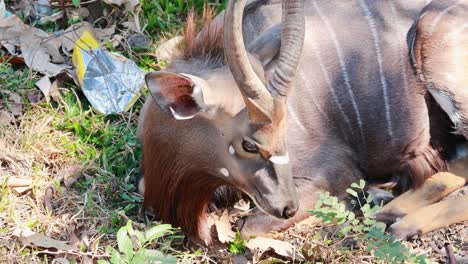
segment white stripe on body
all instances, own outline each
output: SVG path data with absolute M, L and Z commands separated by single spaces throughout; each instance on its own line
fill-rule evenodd
M 363 130 L 363 126 L 360 113 L 355 99 L 346 65 L 344 61 L 344 57 L 342 52 L 341 47 L 335 32 L 329 20 L 325 17 L 323 13 L 319 7 L 316 1 L 313 2 L 314 7 L 319 17 L 325 25 L 328 32 L 332 38 L 337 54 L 340 65 L 341 72 L 342 72 L 345 83 L 354 111 L 356 115 L 357 121 L 359 127 L 361 139 L 363 144 L 365 144 L 365 140 Z
M 376 24 L 372 14 L 368 6 L 364 0 L 359 0 L 360 6 L 364 13 L 364 17 L 366 18 L 372 34 L 374 46 L 376 53 L 379 71 L 381 87 L 382 87 L 385 111 L 385 116 L 387 124 L 387 132 L 390 138 L 392 145 L 394 141 L 393 138 L 393 131 L 391 117 L 391 113 L 388 95 L 388 86 L 384 71 L 383 65 L 383 61 L 381 48 L 379 42 L 379 37 Z
M 287 103 L 287 106 L 288 120 L 291 120 L 295 122 L 298 127 L 302 132 L 306 132 L 307 130 L 303 123 L 302 122 L 299 117 L 296 113 L 294 109 L 290 103 Z M 308 87 L 307 80 L 308 79 L 304 78 L 304 75 L 302 71 L 299 71 L 296 75 L 296 80 L 300 80 L 305 86 L 306 87 Z
M 293 120 L 302 131 L 304 132 L 308 131 L 306 129 L 294 111 L 294 110 L 290 104 L 287 105 L 289 117 Z
M 407 70 L 408 70 L 407 65 L 407 52 L 406 46 L 407 48 L 406 40 L 401 37 L 406 35 L 406 32 L 401 29 L 401 27 L 397 27 L 397 35 L 399 45 L 398 46 L 400 57 L 400 62 L 402 69 L 402 74 L 404 85 L 404 90 L 406 95 L 410 94 L 409 93 L 409 88 Z M 389 2 L 391 11 L 393 15 L 393 21 L 396 25 L 400 19 L 399 18 L 395 5 L 393 1 L 387 1 Z
M 324 64 L 321 56 L 320 53 L 319 47 L 312 40 L 312 46 L 314 51 L 321 70 L 326 83 L 332 96 L 334 103 L 335 103 L 338 110 L 343 117 L 348 128 L 349 128 L 351 136 L 353 134 L 353 130 L 349 118 L 344 111 L 342 106 L 339 101 L 339 99 L 337 95 L 325 65 Z M 346 135 L 346 132 L 342 134 Z
M 453 4 L 445 9 L 432 21 L 429 33 L 431 35 L 433 34 L 437 26 L 445 15 L 451 10 L 457 6 L 462 2 L 460 1 L 458 1 L 454 4 Z M 423 15 L 425 15 L 424 13 Z

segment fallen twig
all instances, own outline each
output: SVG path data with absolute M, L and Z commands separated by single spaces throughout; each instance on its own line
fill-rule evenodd
M 452 245 L 451 247 L 450 243 L 445 243 L 445 248 L 447 256 L 447 263 L 452 264 L 456 264 L 456 260 L 453 252 Z
M 52 199 L 55 192 L 55 186 L 51 185 L 45 191 L 44 200 L 44 204 L 47 210 L 51 213 L 53 212 Z

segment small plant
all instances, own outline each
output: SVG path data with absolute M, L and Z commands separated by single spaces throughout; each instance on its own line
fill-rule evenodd
M 328 192 L 319 194 L 319 198 L 314 209 L 309 211 L 325 223 L 332 223 L 340 226 L 338 235 L 342 237 L 352 235 L 355 239 L 359 239 L 369 252 L 373 252 L 375 257 L 388 263 L 400 263 L 404 262 L 413 263 L 431 263 L 427 256 L 412 253 L 400 242 L 392 235 L 385 233 L 386 225 L 376 220 L 376 213 L 380 210 L 380 206 L 371 206 L 372 196 L 364 191 L 365 181 L 361 180 L 359 184 L 353 183 L 347 191 L 350 195 L 356 198 L 363 214 L 362 217 L 356 217 L 356 214 L 346 209 L 344 204 L 340 203 L 337 197 L 331 196 Z M 364 201 L 361 200 L 358 192 L 362 192 L 362 197 L 365 197 Z
M 241 238 L 240 234 L 241 233 L 237 230 L 234 241 L 232 241 L 229 245 L 229 250 L 232 254 L 237 255 L 241 255 L 245 253 L 245 243 L 246 241 Z
M 159 250 L 147 248 L 152 241 L 173 233 L 171 225 L 165 224 L 157 225 L 145 232 L 132 229 L 132 222 L 130 219 L 125 226 L 121 227 L 117 233 L 118 250 L 108 246 L 106 247 L 106 251 L 111 257 L 109 261 L 103 260 L 98 261 L 99 264 L 111 263 L 114 264 L 161 263 L 177 263 L 177 257 L 170 255 L 168 255 Z

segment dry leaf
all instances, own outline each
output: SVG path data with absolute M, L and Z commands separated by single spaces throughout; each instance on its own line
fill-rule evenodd
M 18 56 L 12 55 L 5 55 L 7 56 L 0 57 L 0 63 L 2 63 L 6 62 L 14 66 L 19 66 L 24 65 L 24 58 Z
M 70 263 L 67 259 L 63 258 L 54 258 L 56 259 L 52 260 L 52 264 L 68 264 Z
M 3 45 L 10 45 L 10 51 L 11 45 L 20 46 L 21 52 L 27 66 L 42 73 L 53 77 L 68 67 L 65 63 L 64 65 L 65 60 L 59 51 L 60 42 L 59 42 L 51 35 L 39 29 L 30 26 L 23 23 L 15 14 L 4 19 L 0 20 L 0 42 Z
M 182 51 L 180 47 L 182 42 L 184 38 L 181 36 L 177 36 L 164 42 L 160 45 L 156 51 L 156 57 L 160 60 L 171 61 L 182 57 L 183 55 Z
M 242 255 L 236 255 L 232 256 L 232 263 L 235 264 L 246 264 L 250 263 L 246 256 Z
M 64 251 L 69 251 L 74 249 L 63 241 L 56 240 L 42 234 L 34 232 L 28 229 L 22 229 L 18 228 L 13 231 L 13 235 L 19 238 L 22 243 L 27 246 L 33 246 L 41 248 L 50 249 L 54 249 Z
M 295 249 L 293 245 L 287 242 L 268 238 L 261 237 L 257 237 L 250 240 L 246 243 L 246 247 L 250 249 L 253 253 L 256 249 L 262 252 L 261 253 L 272 250 L 277 254 L 284 257 L 288 257 L 294 260 L 304 260 L 303 255 Z
M 13 116 L 18 116 L 22 115 L 24 106 L 22 102 L 21 101 L 21 97 L 17 94 L 7 90 L 3 90 L 5 91 L 1 91 L 5 94 L 8 94 L 8 107 L 10 111 Z
M 9 187 L 16 192 L 20 194 L 22 194 L 32 189 L 32 183 L 33 185 L 32 179 L 18 178 L 14 177 L 10 177 L 8 180 L 7 185 Z
M 0 39 L 0 46 L 4 47 L 8 52 L 10 54 L 15 58 L 18 57 L 15 55 L 19 55 L 19 53 L 16 48 L 16 46 Z M 5 56 L 3 57 L 2 58 L 2 62 L 9 58 L 9 56 Z M 22 63 L 24 63 L 24 59 L 22 58 L 21 57 Z
M 93 25 L 88 22 L 81 22 L 73 25 L 66 29 L 64 34 L 60 35 L 60 40 L 62 45 L 62 49 L 66 52 L 70 52 L 74 47 L 75 43 L 81 36 L 85 31 L 89 31 L 93 36 L 99 40 L 104 39 L 108 39 L 114 34 L 115 30 L 115 25 L 108 28 L 102 29 L 98 29 L 93 27 Z
M 127 39 L 128 45 L 132 47 L 133 48 L 146 48 L 150 46 L 152 42 L 150 37 L 144 34 L 138 33 L 134 34 L 130 34 Z
M 47 188 L 44 195 L 44 204 L 47 210 L 52 213 L 53 211 L 52 199 L 55 192 L 56 191 L 54 186 L 52 185 Z
M 60 102 L 61 100 L 61 95 L 59 89 L 59 81 L 57 80 L 55 80 L 52 84 L 50 91 L 50 95 L 55 102 Z
M 17 94 L 10 91 L 2 91 L 5 93 L 9 95 L 9 102 L 16 103 L 21 103 L 21 97 Z
M 215 224 L 218 236 L 218 238 L 221 243 L 225 243 L 234 241 L 235 237 L 235 233 L 232 229 L 231 222 L 230 224 L 228 213 L 227 211 L 224 211 L 222 215 L 222 216 L 215 220 Z
M 64 70 L 68 68 L 69 66 L 60 62 L 60 61 L 64 62 L 63 57 L 59 53 L 57 48 L 50 48 L 53 46 L 47 45 L 52 43 L 49 41 L 42 42 L 40 38 L 32 37 L 26 37 L 23 41 L 20 46 L 25 62 L 28 67 L 41 73 L 47 75 L 51 76 L 55 76 L 60 73 Z M 53 60 L 55 56 L 56 60 Z
M 21 178 L 11 177 L 8 179 L 7 186 L 12 188 L 19 187 L 28 187 L 32 185 L 32 179 L 28 178 Z
M 55 22 L 63 17 L 63 11 L 59 11 L 49 16 L 40 17 L 42 18 L 39 21 L 40 24 L 50 23 L 51 22 Z
M 141 34 L 141 28 L 140 30 L 139 24 L 138 24 L 133 20 L 129 20 L 131 21 L 128 21 L 121 23 L 121 27 L 122 26 L 128 29 L 129 32 L 140 32 Z
M 250 207 L 250 202 L 248 201 L 244 201 L 246 200 L 242 199 L 238 201 L 234 206 L 234 208 L 242 211 L 249 211 Z
M 14 120 L 14 117 L 6 111 L 2 110 L 0 110 L 0 127 L 6 126 L 11 124 Z
M 47 76 L 45 76 L 42 78 L 37 82 L 35 84 L 42 92 L 44 95 L 47 102 L 51 101 L 50 100 L 50 92 L 52 84 L 49 77 Z
M 275 264 L 286 263 L 285 261 L 275 258 L 270 257 L 270 258 L 263 260 L 260 261 L 256 264 Z
M 322 222 L 321 221 L 319 218 L 318 218 L 314 216 L 309 216 L 309 217 L 303 220 L 296 224 L 299 226 L 314 226 Z
M 82 165 L 76 164 L 61 170 L 57 173 L 56 178 L 59 182 L 63 180 L 64 181 L 64 185 L 68 188 L 80 177 L 81 177 L 81 173 L 83 172 L 84 168 Z
M 32 105 L 35 105 L 40 102 L 42 98 L 42 94 L 41 91 L 37 90 L 32 90 L 27 93 L 26 97 Z
M 12 188 L 12 190 L 21 195 L 22 194 L 23 194 L 32 189 L 32 186 L 28 186 L 26 187 L 18 187 Z
M 111 5 L 115 5 L 120 6 L 124 4 L 125 4 L 125 7 L 126 11 L 133 11 L 135 7 L 139 4 L 139 1 L 137 0 L 104 0 L 105 3 Z

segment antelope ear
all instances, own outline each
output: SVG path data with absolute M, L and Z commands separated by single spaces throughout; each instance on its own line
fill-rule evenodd
M 146 83 L 152 97 L 163 111 L 172 115 L 175 119 L 182 120 L 191 119 L 206 108 L 203 97 L 201 85 L 197 85 L 196 81 L 190 75 L 173 73 L 162 71 L 148 73 L 145 77 Z

